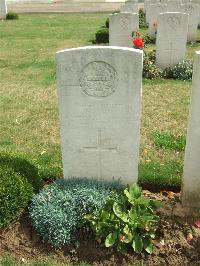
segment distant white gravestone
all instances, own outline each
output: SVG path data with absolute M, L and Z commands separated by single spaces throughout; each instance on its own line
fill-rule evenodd
M 64 50 L 57 53 L 57 81 L 59 101 L 62 153 L 64 172 L 64 178 L 68 178 L 73 176 L 86 177 L 91 177 L 108 180 L 115 178 L 120 178 L 125 184 L 137 182 L 138 174 L 138 156 L 139 150 L 140 128 L 141 90 L 143 52 L 132 48 L 112 47 L 98 46 L 100 47 L 86 47 Z
M 133 47 L 132 36 L 132 32 L 134 31 L 138 31 L 139 29 L 139 16 L 140 15 L 131 13 L 126 12 L 122 13 L 115 13 L 109 16 L 109 45 L 112 46 L 132 47 Z
M 182 202 L 184 206 L 196 207 L 200 207 L 200 106 L 199 101 L 200 103 L 200 75 L 199 77 L 200 69 L 200 51 L 196 52 L 193 74 L 192 94 L 190 108 L 190 112 L 188 128 L 185 155 L 183 179 L 182 194 Z
M 7 10 L 6 0 L 0 0 L 0 19 L 5 19 L 6 18 Z
M 133 1 L 126 1 L 128 2 L 124 2 L 126 3 L 122 5 L 120 11 L 123 12 L 138 13 L 138 3 Z
M 183 12 L 183 8 L 182 3 L 184 3 L 180 0 L 170 0 L 172 1 L 167 1 L 166 4 L 166 12 Z
M 199 20 L 200 14 L 200 5 L 198 4 L 193 3 L 189 2 L 191 3 L 184 4 L 184 13 L 185 13 L 189 14 L 188 31 L 188 36 L 187 38 L 188 42 L 196 41 L 197 37 L 197 32 Z
M 148 24 L 148 33 L 151 38 L 156 38 L 157 26 L 157 20 L 160 13 L 164 13 L 165 11 L 166 5 L 158 3 L 156 4 L 148 4 L 146 7 L 146 16 Z
M 157 34 L 156 45 L 156 64 L 158 68 L 163 69 L 172 66 L 185 59 L 186 53 L 186 48 L 188 28 L 188 14 L 181 13 L 175 12 L 166 12 L 158 16 Z

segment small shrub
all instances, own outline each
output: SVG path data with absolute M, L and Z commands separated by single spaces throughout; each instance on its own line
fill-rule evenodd
M 107 26 L 105 27 L 109 29 L 109 18 L 107 18 L 106 21 L 105 26 Z
M 169 79 L 186 80 L 190 80 L 192 79 L 193 69 L 193 63 L 189 60 L 185 60 L 181 62 L 180 62 L 174 66 L 169 68 L 165 69 L 164 73 L 164 77 Z
M 105 43 L 109 43 L 109 32 L 108 28 L 103 28 L 99 30 L 98 30 L 95 35 L 95 40 L 97 44 Z
M 129 188 L 126 188 L 123 192 L 108 200 L 105 206 L 101 209 L 93 212 L 85 217 L 89 222 L 91 228 L 95 234 L 97 240 L 104 242 L 106 247 L 110 247 L 114 246 L 120 251 L 124 252 L 127 247 L 132 247 L 136 253 L 140 253 L 144 250 L 151 254 L 153 251 L 153 247 L 152 238 L 154 238 L 157 227 L 157 223 L 159 220 L 159 216 L 155 215 L 153 210 L 158 206 L 160 206 L 157 201 L 155 201 L 143 195 L 142 194 L 142 189 L 136 185 L 134 185 Z
M 153 137 L 156 147 L 173 150 L 178 151 L 183 151 L 185 148 L 186 140 L 185 136 L 176 136 L 167 132 L 161 131 L 162 132 L 158 132 L 154 133 Z
M 147 32 L 146 34 L 142 34 L 142 37 L 146 45 L 147 44 L 155 44 L 156 40 L 156 38 L 151 38 Z
M 6 19 L 9 20 L 14 20 L 19 19 L 19 17 L 17 13 L 13 12 L 8 12 L 6 16 Z
M 162 71 L 161 71 L 156 67 L 155 60 L 155 51 L 149 51 L 151 52 L 146 52 L 144 53 L 143 68 L 143 77 L 147 79 L 155 80 L 155 79 L 163 77 L 162 76 Z
M 142 8 L 140 8 L 139 11 L 139 28 L 147 28 L 148 26 L 147 22 L 146 21 L 146 14 Z
M 33 188 L 26 178 L 18 173 L 13 171 L 13 169 L 5 166 L 1 166 L 0 169 L 0 228 L 2 228 L 8 225 L 12 222 L 16 220 L 27 205 L 33 195 Z
M 50 185 L 33 198 L 32 202 L 29 209 L 33 225 L 35 228 L 43 238 L 53 245 L 59 247 L 70 242 L 71 240 L 75 239 L 75 232 L 78 228 L 83 226 L 85 222 L 83 216 L 89 212 L 102 207 L 113 192 L 113 189 L 118 189 L 122 186 L 117 182 L 103 182 L 96 180 L 92 180 L 77 178 L 72 178 L 67 180 L 58 180 L 54 183 Z
M 1 152 L 0 155 L 0 167 L 4 166 L 13 169 L 13 172 L 15 172 L 27 179 L 28 182 L 32 184 L 33 187 L 35 192 L 37 192 L 42 186 L 42 180 L 38 172 L 38 169 L 30 162 L 27 159 L 24 155 L 18 155 L 14 153 L 5 152 Z

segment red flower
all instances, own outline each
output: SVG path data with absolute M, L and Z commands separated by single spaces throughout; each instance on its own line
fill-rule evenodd
M 134 48 L 138 49 L 142 49 L 144 47 L 144 43 L 142 39 L 139 37 L 137 37 L 133 39 L 133 42 Z
M 157 21 L 154 21 L 153 23 L 153 27 L 156 28 L 157 28 Z
M 200 220 L 197 220 L 197 222 L 196 220 L 194 224 L 196 225 L 196 227 L 200 228 Z

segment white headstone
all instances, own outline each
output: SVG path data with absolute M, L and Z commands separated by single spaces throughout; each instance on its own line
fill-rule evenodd
M 132 47 L 133 47 L 132 36 L 132 32 L 134 31 L 138 31 L 139 29 L 139 15 L 137 14 L 129 13 L 123 12 L 125 13 L 115 13 L 109 16 L 109 45 L 113 46 Z
M 185 59 L 186 51 L 187 36 L 188 28 L 188 14 L 181 13 L 175 12 L 165 12 L 167 13 L 160 14 L 158 18 L 157 32 L 156 47 L 156 63 L 159 68 L 162 69 L 172 66 Z
M 5 19 L 6 18 L 7 10 L 6 0 L 0 0 L 0 19 Z
M 128 2 L 124 2 L 126 3 L 122 5 L 120 11 L 123 12 L 136 13 L 137 15 L 138 11 L 138 3 L 137 3 L 130 1 L 126 1 Z
M 190 14 L 189 15 L 188 32 L 188 36 L 187 38 L 188 42 L 196 41 L 197 37 L 197 32 L 199 20 L 200 14 L 200 6 L 199 4 L 191 3 L 187 3 L 189 4 L 184 4 L 184 13 Z
M 144 10 L 146 11 L 147 6 L 151 4 L 160 4 L 160 0 L 144 0 Z
M 197 51 L 195 57 L 193 75 L 192 94 L 190 108 L 189 124 L 188 125 L 187 138 L 185 154 L 184 167 L 183 179 L 182 194 L 182 202 L 184 206 L 195 207 L 200 207 L 200 103 L 199 105 L 200 99 L 200 74 L 199 76 L 200 70 L 200 51 Z
M 189 2 L 199 4 L 200 6 L 200 0 L 192 0 Z M 199 16 L 199 20 L 198 24 L 200 25 L 200 14 Z
M 146 17 L 148 24 L 148 33 L 151 38 L 155 38 L 156 36 L 157 26 L 156 28 L 157 22 L 157 20 L 160 13 L 164 13 L 165 11 L 166 5 L 160 4 L 151 4 L 146 6 Z
M 140 129 L 141 92 L 143 52 L 132 48 L 95 46 L 64 50 L 57 53 L 57 81 L 59 102 L 62 151 L 62 155 L 64 171 L 64 178 L 68 178 L 73 176 L 84 177 L 91 177 L 108 180 L 115 178 L 121 178 L 124 183 L 132 183 L 137 182 L 138 174 L 138 169 Z
M 180 0 L 181 1 L 177 0 L 171 0 L 173 1 L 168 1 L 166 4 L 166 12 L 183 12 L 183 10 L 182 1 Z

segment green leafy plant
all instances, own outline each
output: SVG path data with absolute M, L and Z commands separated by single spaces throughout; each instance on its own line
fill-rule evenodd
M 101 209 L 97 210 L 90 214 L 85 216 L 85 218 L 89 223 L 89 225 L 94 233 L 98 241 L 104 241 L 106 247 L 110 247 L 115 246 L 120 251 L 124 252 L 127 247 L 132 247 L 136 253 L 140 253 L 144 250 L 151 254 L 153 251 L 153 245 L 152 240 L 155 236 L 155 233 L 157 228 L 157 224 L 159 220 L 159 216 L 154 213 L 154 209 L 160 205 L 160 203 L 147 197 L 142 194 L 142 190 L 137 184 L 125 189 L 123 192 L 108 200 L 105 206 Z
M 148 44 L 155 44 L 156 40 L 156 38 L 151 38 L 148 33 L 144 33 L 146 34 L 142 34 L 142 37 L 145 43 L 145 45 Z
M 165 78 L 169 79 L 186 80 L 190 80 L 192 79 L 193 69 L 193 65 L 192 61 L 188 60 L 183 60 L 185 61 L 180 62 L 174 66 L 172 67 L 170 67 L 164 70 L 164 74 L 163 74 Z
M 42 179 L 39 174 L 38 171 L 38 169 L 34 166 L 32 162 L 28 160 L 26 156 L 22 154 L 16 154 L 12 152 L 2 151 L 0 154 L 0 167 L 5 167 L 12 168 L 13 170 L 13 172 L 15 172 L 27 179 L 27 180 L 33 187 L 35 192 L 36 192 L 41 188 L 43 184 Z
M 18 14 L 12 11 L 11 11 L 7 13 L 6 18 L 8 20 L 14 20 L 19 19 L 19 18 Z
M 107 199 L 114 193 L 113 191 L 121 188 L 120 182 L 105 182 L 91 179 L 91 180 L 84 178 L 72 178 L 67 180 L 58 180 L 44 189 L 34 197 L 29 208 L 31 220 L 34 227 L 42 237 L 54 246 L 58 246 L 59 247 L 75 239 L 75 231 L 85 224 L 84 215 L 96 209 L 102 208 Z
M 98 44 L 105 43 L 109 43 L 109 29 L 107 28 L 103 28 L 99 30 L 98 30 L 95 35 L 95 42 Z
M 153 50 L 154 51 L 146 52 L 144 53 L 143 68 L 143 77 L 147 79 L 155 80 L 155 79 L 163 77 L 162 76 L 162 71 L 157 68 L 155 62 L 155 51 Z
M 176 136 L 167 132 L 162 131 L 160 132 L 155 132 L 153 136 L 154 142 L 156 146 L 156 147 L 173 150 L 178 151 L 183 151 L 185 148 L 186 143 L 186 139 L 185 136 Z
M 109 18 L 107 18 L 106 21 L 105 26 L 107 26 L 105 27 L 109 29 Z
M 148 26 L 147 22 L 146 21 L 146 12 L 145 14 L 144 9 L 140 8 L 139 11 L 139 28 L 147 28 Z
M 16 220 L 20 215 L 29 202 L 33 195 L 33 189 L 32 185 L 28 182 L 26 178 L 13 170 L 13 169 L 6 166 L 0 166 L 0 228 L 6 227 L 8 225 L 12 222 Z

